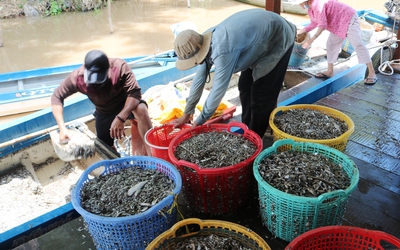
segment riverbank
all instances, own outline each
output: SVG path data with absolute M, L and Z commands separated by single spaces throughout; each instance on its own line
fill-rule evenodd
M 65 1 L 49 0 L 1 0 L 2 5 L 0 8 L 0 19 L 6 19 L 19 17 L 34 16 L 47 16 L 59 14 L 62 12 L 85 11 L 93 10 L 101 8 L 107 4 L 107 0 L 98 1 L 90 0 L 85 1 L 69 0 Z

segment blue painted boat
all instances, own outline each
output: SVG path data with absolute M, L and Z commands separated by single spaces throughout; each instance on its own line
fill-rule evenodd
M 11 85 L 15 85 L 23 86 L 24 90 L 18 90 L 10 92 L 5 91 L 0 87 L 0 104 L 1 110 L 6 111 L 3 105 L 7 104 L 14 106 L 21 107 L 25 101 L 28 105 L 32 106 L 43 98 L 47 100 L 47 107 L 36 112 L 4 124 L 0 124 L 0 145 L 14 140 L 49 128 L 53 126 L 57 125 L 52 115 L 49 100 L 54 90 L 61 82 L 69 72 L 79 67 L 80 65 L 64 66 L 31 70 L 28 71 L 0 74 L 0 86 L 7 85 L 9 89 Z M 144 57 L 124 58 L 132 68 L 141 87 L 143 92 L 155 85 L 168 83 L 185 77 L 194 73 L 194 69 L 183 71 L 176 69 L 175 64 L 176 59 L 171 51 L 162 55 Z M 94 106 L 85 95 L 78 95 L 75 97 L 69 98 L 65 101 L 64 110 L 65 121 L 68 122 L 94 113 Z M 0 146 L 0 158 L 12 152 L 16 149 L 22 149 L 38 138 L 32 138 L 29 140 L 7 146 Z M 46 85 L 43 87 L 37 87 L 37 85 Z
M 31 112 L 39 110 L 49 106 L 49 99 L 54 90 L 71 71 L 82 65 L 80 64 L 35 69 L 17 72 L 4 73 L 0 74 L 0 117 L 26 112 Z M 176 59 L 173 50 L 168 51 L 153 55 L 124 58 L 130 66 L 139 80 L 140 85 L 144 91 L 155 84 L 157 80 L 159 85 L 171 80 L 181 78 L 193 71 L 180 71 L 175 68 L 175 63 Z

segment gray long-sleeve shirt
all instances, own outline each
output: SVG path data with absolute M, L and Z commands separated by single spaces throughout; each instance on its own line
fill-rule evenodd
M 295 25 L 287 21 L 281 16 L 275 13 L 260 9 L 251 9 L 236 13 L 225 20 L 216 26 L 209 29 L 203 33 L 212 32 L 211 49 L 211 54 L 209 60 L 215 67 L 215 72 L 211 91 L 205 102 L 200 116 L 197 118 L 196 123 L 200 125 L 204 123 L 213 115 L 225 94 L 229 85 L 232 74 L 249 68 L 253 68 L 253 79 L 254 81 L 268 74 L 277 64 L 290 47 L 294 44 L 296 33 L 296 29 Z M 200 99 L 203 91 L 207 75 L 206 63 L 197 66 L 197 71 L 193 81 L 185 110 L 186 114 L 193 114 L 196 106 Z

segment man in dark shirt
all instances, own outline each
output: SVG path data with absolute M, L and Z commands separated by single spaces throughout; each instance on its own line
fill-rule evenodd
M 64 124 L 63 111 L 63 107 L 64 99 L 77 92 L 87 95 L 96 108 L 94 115 L 96 119 L 96 129 L 97 137 L 108 145 L 112 146 L 115 138 L 119 139 L 125 136 L 124 129 L 124 124 L 127 119 L 136 119 L 139 134 L 144 140 L 145 133 L 153 127 L 149 116 L 146 102 L 141 99 L 141 90 L 133 72 L 124 60 L 116 58 L 108 58 L 102 51 L 96 50 L 92 50 L 86 54 L 84 65 L 70 73 L 66 78 L 54 92 L 51 98 L 52 111 L 60 130 L 59 135 L 60 141 L 69 139 L 68 130 Z M 147 155 L 151 155 L 150 148 L 146 145 Z

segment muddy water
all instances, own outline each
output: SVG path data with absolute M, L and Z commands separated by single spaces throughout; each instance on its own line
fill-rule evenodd
M 220 22 L 227 16 L 243 9 L 253 8 L 253 6 L 233 1 L 220 0 L 216 1 L 192 1 L 191 8 L 187 7 L 186 1 L 178 0 L 155 0 L 137 1 L 119 0 L 112 3 L 111 14 L 113 31 L 111 35 L 108 17 L 107 8 L 96 11 L 88 12 L 64 13 L 55 17 L 39 18 L 20 18 L 13 20 L 2 20 L 4 47 L 0 49 L 0 72 L 5 72 L 82 62 L 85 54 L 92 49 L 100 49 L 110 56 L 115 57 L 127 57 L 131 56 L 158 53 L 172 49 L 174 36 L 170 27 L 173 24 L 181 22 L 191 22 L 195 23 L 199 31 L 204 31 L 209 25 Z
M 188 8 L 186 0 L 119 0 L 113 2 L 111 8 L 111 18 L 113 33 L 109 33 L 111 29 L 109 23 L 107 8 L 89 12 L 63 13 L 54 17 L 22 18 L 0 20 L 3 36 L 4 47 L 0 48 L 0 73 L 77 63 L 81 63 L 88 50 L 95 49 L 100 49 L 110 56 L 115 57 L 127 57 L 139 55 L 145 55 L 158 53 L 172 49 L 174 36 L 169 26 L 181 22 L 193 22 L 197 27 L 198 31 L 202 32 L 213 25 L 218 23 L 230 15 L 241 10 L 257 7 L 232 0 L 191 0 L 191 8 Z M 383 5 L 387 0 L 356 0 L 346 1 L 342 0 L 357 9 L 365 9 L 374 8 L 380 11 L 385 12 Z M 282 15 L 296 22 L 303 22 L 308 20 L 307 16 L 299 16 L 282 13 Z

